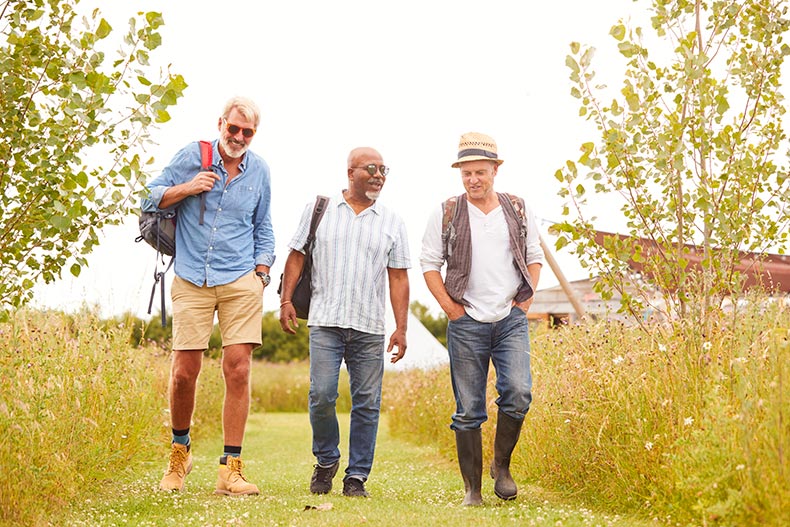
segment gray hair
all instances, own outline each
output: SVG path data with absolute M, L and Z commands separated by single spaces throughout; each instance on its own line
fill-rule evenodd
M 255 123 L 256 129 L 260 123 L 260 112 L 258 106 L 249 98 L 239 96 L 235 96 L 226 102 L 223 112 L 222 117 L 226 119 L 234 108 L 244 117 L 251 120 Z

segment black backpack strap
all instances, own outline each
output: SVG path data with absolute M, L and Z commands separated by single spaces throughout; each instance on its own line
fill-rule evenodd
M 329 199 L 327 196 L 318 195 L 315 202 L 308 235 L 304 248 L 305 253 L 312 250 L 312 245 L 315 239 L 317 228 L 326 210 Z
M 165 283 L 164 279 L 167 272 L 173 264 L 175 257 L 171 257 L 170 261 L 167 266 L 163 271 L 155 270 L 154 275 L 154 283 L 152 287 L 151 295 L 149 300 L 148 313 L 150 315 L 152 311 L 152 307 L 157 287 L 157 283 L 160 287 L 160 295 L 161 323 L 163 328 L 166 327 L 166 316 L 165 293 Z

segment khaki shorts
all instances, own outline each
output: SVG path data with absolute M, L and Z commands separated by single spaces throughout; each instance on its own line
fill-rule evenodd
M 238 344 L 252 344 L 256 346 L 261 344 L 262 297 L 263 285 L 253 271 L 231 283 L 212 287 L 203 286 L 199 287 L 176 276 L 173 280 L 171 291 L 173 311 L 173 350 L 207 350 L 214 323 L 214 312 L 217 312 L 223 346 Z

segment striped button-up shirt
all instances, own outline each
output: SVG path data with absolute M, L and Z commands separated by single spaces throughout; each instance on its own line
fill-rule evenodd
M 318 226 L 313 254 L 312 291 L 308 326 L 316 326 L 349 328 L 372 334 L 384 334 L 387 268 L 408 269 L 411 265 L 405 224 L 399 216 L 377 202 L 357 215 L 341 194 L 330 200 L 323 218 Z M 310 202 L 305 208 L 297 231 L 289 245 L 290 249 L 302 252 L 308 235 L 314 202 Z

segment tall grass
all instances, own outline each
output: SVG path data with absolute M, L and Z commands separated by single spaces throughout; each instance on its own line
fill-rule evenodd
M 130 326 L 122 322 L 109 324 L 87 311 L 72 316 L 60 313 L 22 310 L 17 313 L 0 327 L 0 447 L 0 524 L 43 525 L 53 511 L 83 496 L 92 495 L 100 486 L 117 484 L 141 462 L 161 459 L 164 470 L 170 431 L 167 389 L 171 352 L 160 347 L 134 348 L 129 344 Z M 306 411 L 309 386 L 309 364 L 304 362 L 287 365 L 253 361 L 251 412 Z M 192 429 L 195 442 L 221 434 L 224 386 L 220 360 L 205 358 L 198 384 Z M 350 408 L 347 375 L 342 371 L 339 388 L 338 411 L 347 412 Z
M 790 430 L 788 384 L 790 377 L 790 348 L 788 341 L 790 314 L 782 304 L 760 303 L 714 321 L 705 328 L 688 321 L 657 329 L 653 335 L 611 321 L 575 326 L 533 334 L 534 401 L 513 460 L 516 477 L 607 510 L 635 512 L 665 524 L 720 525 L 790 525 Z M 398 434 L 424 441 L 438 439 L 442 450 L 452 452 L 452 435 L 436 432 L 446 427 L 454 407 L 449 389 L 449 373 L 445 370 L 405 374 L 391 385 L 396 391 L 390 404 L 390 422 Z M 494 427 L 486 424 L 484 430 L 488 463 Z M 488 398 L 496 397 L 492 378 Z M 489 415 L 495 416 L 496 410 L 489 402 Z
M 298 361 L 289 363 L 258 361 L 254 361 L 251 374 L 252 390 L 252 410 L 266 412 L 307 412 L 310 379 L 309 372 L 309 361 Z M 349 412 L 351 407 L 347 373 L 345 369 L 341 369 L 338 387 L 338 398 L 336 402 L 338 412 Z
M 154 432 L 163 416 L 162 379 L 149 373 L 156 358 L 144 350 L 129 350 L 128 333 L 124 328 L 102 329 L 100 321 L 90 313 L 83 313 L 76 318 L 56 313 L 21 311 L 0 327 L 0 376 L 2 383 L 0 395 L 0 520 L 10 524 L 31 525 L 42 523 L 48 512 L 67 504 L 79 496 L 88 494 L 148 454 L 147 450 L 163 439 Z

